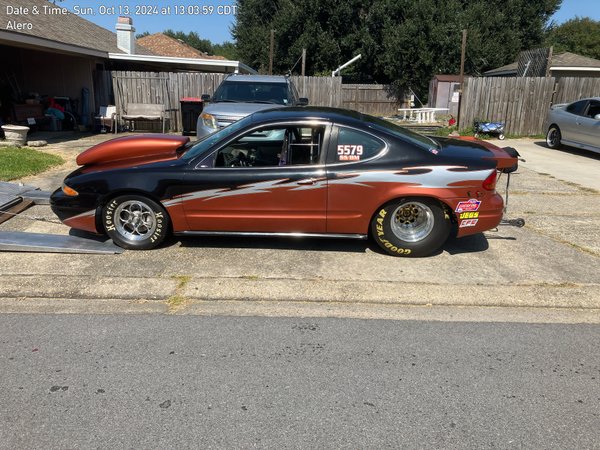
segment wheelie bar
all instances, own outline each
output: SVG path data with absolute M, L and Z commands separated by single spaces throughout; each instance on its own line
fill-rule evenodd
M 525 225 L 525 220 L 522 218 L 511 219 L 503 218 L 499 225 L 508 226 L 512 226 L 520 228 Z M 505 194 L 504 209 L 504 214 L 506 214 L 508 206 L 509 196 L 509 192 L 511 173 L 507 173 L 507 178 Z

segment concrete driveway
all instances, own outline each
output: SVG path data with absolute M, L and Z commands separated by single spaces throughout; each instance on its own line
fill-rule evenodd
M 527 223 L 524 228 L 501 227 L 498 231 L 450 241 L 438 255 L 417 259 L 395 258 L 380 253 L 376 247 L 366 242 L 318 240 L 220 238 L 200 238 L 172 239 L 162 248 L 151 251 L 128 251 L 121 255 L 109 256 L 11 253 L 0 253 L 0 312 L 154 312 L 165 313 L 402 318 L 428 318 L 432 320 L 509 320 L 599 322 L 600 310 L 600 188 L 597 175 L 600 171 L 600 159 L 596 155 L 546 149 L 530 140 L 506 140 L 505 145 L 515 146 L 526 160 L 512 179 L 508 217 L 524 217 Z M 68 156 L 68 163 L 43 175 L 22 180 L 45 189 L 58 188 L 64 175 L 74 168 L 74 158 L 86 144 L 84 139 L 79 147 L 63 146 L 49 149 Z M 68 234 L 69 229 L 62 225 L 16 218 L 1 225 L 0 229 Z M 26 215 L 54 218 L 48 207 L 37 206 L 26 211 Z

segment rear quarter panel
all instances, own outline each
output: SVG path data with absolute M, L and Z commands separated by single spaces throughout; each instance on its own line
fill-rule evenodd
M 495 227 L 502 217 L 502 199 L 495 192 L 485 191 L 482 187 L 482 183 L 495 169 L 495 163 L 479 161 L 477 165 L 454 160 L 431 154 L 425 150 L 415 149 L 403 151 L 391 143 L 386 155 L 371 161 L 345 164 L 336 164 L 328 166 L 328 202 L 327 231 L 333 233 L 368 233 L 370 222 L 381 206 L 398 199 L 410 197 L 426 197 L 436 199 L 447 206 L 447 210 L 453 221 L 459 223 L 459 215 L 454 212 L 460 202 L 475 198 L 481 202 L 478 211 L 482 218 L 468 230 L 461 230 L 459 234 L 464 235 L 482 230 L 484 226 L 491 224 L 490 228 Z

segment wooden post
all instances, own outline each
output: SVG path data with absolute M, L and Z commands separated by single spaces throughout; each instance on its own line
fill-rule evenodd
M 461 58 L 460 73 L 460 82 L 459 97 L 457 119 L 457 129 L 460 129 L 461 125 L 462 125 L 460 121 L 461 117 L 461 107 L 463 91 L 464 79 L 464 69 L 466 54 L 467 34 L 467 30 L 463 28 L 462 33 Z
M 547 77 L 550 77 L 550 70 L 552 62 L 553 54 L 553 47 L 552 45 L 549 49 L 549 53 L 548 55 L 546 68 L 546 72 L 545 76 Z
M 275 30 L 271 28 L 270 38 L 270 42 L 269 61 L 269 75 L 273 75 L 273 64 L 274 44 L 274 34 Z
M 460 79 L 461 87 L 462 89 L 462 84 L 464 80 L 464 72 L 465 58 L 467 38 L 467 30 L 463 28 L 462 33 L 461 58 L 460 73 Z
M 303 78 L 302 95 L 304 97 L 306 97 L 306 91 L 305 86 L 306 82 L 305 78 L 306 58 L 306 48 L 303 48 L 302 53 L 302 66 L 301 73 Z

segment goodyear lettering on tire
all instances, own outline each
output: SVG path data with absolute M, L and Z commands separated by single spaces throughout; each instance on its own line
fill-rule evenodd
M 377 237 L 382 244 L 390 251 L 402 255 L 407 255 L 411 254 L 412 250 L 398 247 L 393 244 L 388 240 L 384 238 L 385 234 L 383 226 L 384 220 L 388 212 L 383 209 L 379 211 L 378 216 L 376 220 L 376 227 Z

